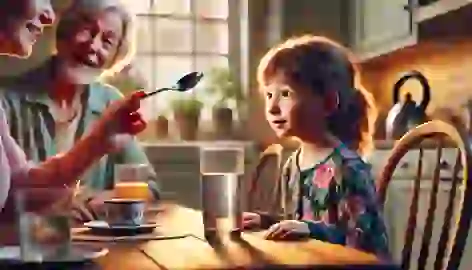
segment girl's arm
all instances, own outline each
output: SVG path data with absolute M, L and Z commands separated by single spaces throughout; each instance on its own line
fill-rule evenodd
M 345 196 L 341 198 L 338 207 L 338 215 L 339 219 L 336 224 L 330 224 L 323 222 L 303 221 L 307 223 L 310 230 L 310 236 L 322 240 L 338 244 L 342 244 L 380 255 L 384 255 L 388 256 L 388 243 L 385 224 L 379 207 L 376 200 L 377 196 L 374 181 L 370 173 L 370 168 L 365 164 L 357 161 L 354 165 L 345 166 L 343 173 L 343 183 L 345 190 Z

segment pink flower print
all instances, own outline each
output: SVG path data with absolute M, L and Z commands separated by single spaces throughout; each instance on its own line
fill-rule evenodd
M 360 215 L 364 214 L 366 210 L 365 206 L 365 202 L 363 198 L 360 196 L 351 195 L 346 198 L 346 201 L 347 205 L 346 210 L 349 214 L 350 217 L 355 219 L 359 217 Z
M 304 211 L 303 215 L 303 219 L 306 220 L 315 220 L 315 218 L 313 212 L 312 213 L 311 209 L 308 209 Z
M 327 224 L 334 224 L 334 222 L 333 222 L 331 213 L 330 213 L 328 209 L 327 211 L 324 212 L 321 218 L 321 222 L 322 221 Z
M 346 234 L 346 244 L 347 246 L 356 247 L 360 247 L 360 239 L 363 233 L 363 232 L 361 229 L 357 228 L 349 228 Z
M 313 185 L 317 186 L 319 188 L 323 189 L 327 189 L 333 179 L 335 172 L 334 174 L 334 169 L 331 165 L 325 164 L 321 164 L 316 170 L 314 174 L 314 176 L 312 180 Z

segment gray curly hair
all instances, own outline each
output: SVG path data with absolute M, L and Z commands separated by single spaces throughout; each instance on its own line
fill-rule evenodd
M 119 13 L 123 22 L 123 34 L 121 40 L 119 41 L 116 53 L 106 70 L 102 73 L 101 77 L 110 76 L 120 72 L 125 66 L 129 65 L 135 53 L 135 40 L 136 36 L 135 21 L 135 17 L 123 3 L 119 0 L 73 0 L 72 5 L 63 12 L 58 22 L 56 36 L 57 40 L 63 40 L 68 38 L 72 29 L 82 22 L 83 18 L 91 14 L 103 11 L 113 11 Z

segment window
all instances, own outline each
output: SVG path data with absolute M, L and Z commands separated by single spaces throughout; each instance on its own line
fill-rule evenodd
M 229 67 L 229 31 L 229 17 L 239 15 L 230 13 L 229 4 L 234 5 L 229 2 L 238 0 L 127 0 L 127 4 L 137 17 L 137 51 L 133 65 L 145 80 L 149 89 L 171 86 L 183 75 L 192 71 L 206 71 L 214 67 Z M 168 92 L 160 95 L 147 101 L 149 105 L 143 112 L 146 118 L 155 118 L 160 112 L 168 115 L 171 109 L 169 100 L 180 94 Z M 211 104 L 210 97 L 198 95 L 207 104 Z M 204 111 L 201 117 L 206 118 L 211 117 Z M 234 32 L 239 34 L 239 29 Z

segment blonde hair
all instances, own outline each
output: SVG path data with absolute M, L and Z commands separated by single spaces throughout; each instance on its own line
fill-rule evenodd
M 58 40 L 65 39 L 69 37 L 70 30 L 74 28 L 76 25 L 81 23 L 84 16 L 95 13 L 105 11 L 111 11 L 118 12 L 122 19 L 123 23 L 123 34 L 121 40 L 119 41 L 116 53 L 109 67 L 101 75 L 101 77 L 111 76 L 119 72 L 130 63 L 135 53 L 136 30 L 135 21 L 135 17 L 123 3 L 119 0 L 74 0 L 72 5 L 64 11 L 58 23 L 56 36 Z
M 306 87 L 318 95 L 323 95 L 329 91 L 336 91 L 339 98 L 339 107 L 332 115 L 328 116 L 328 130 L 349 147 L 362 155 L 367 154 L 372 147 L 374 127 L 377 111 L 374 104 L 373 96 L 363 88 L 360 82 L 358 69 L 353 63 L 353 57 L 349 51 L 339 44 L 325 37 L 306 35 L 299 37 L 292 38 L 269 50 L 260 61 L 257 72 L 257 80 L 261 88 L 269 84 L 272 79 L 280 72 L 285 76 L 289 84 Z

